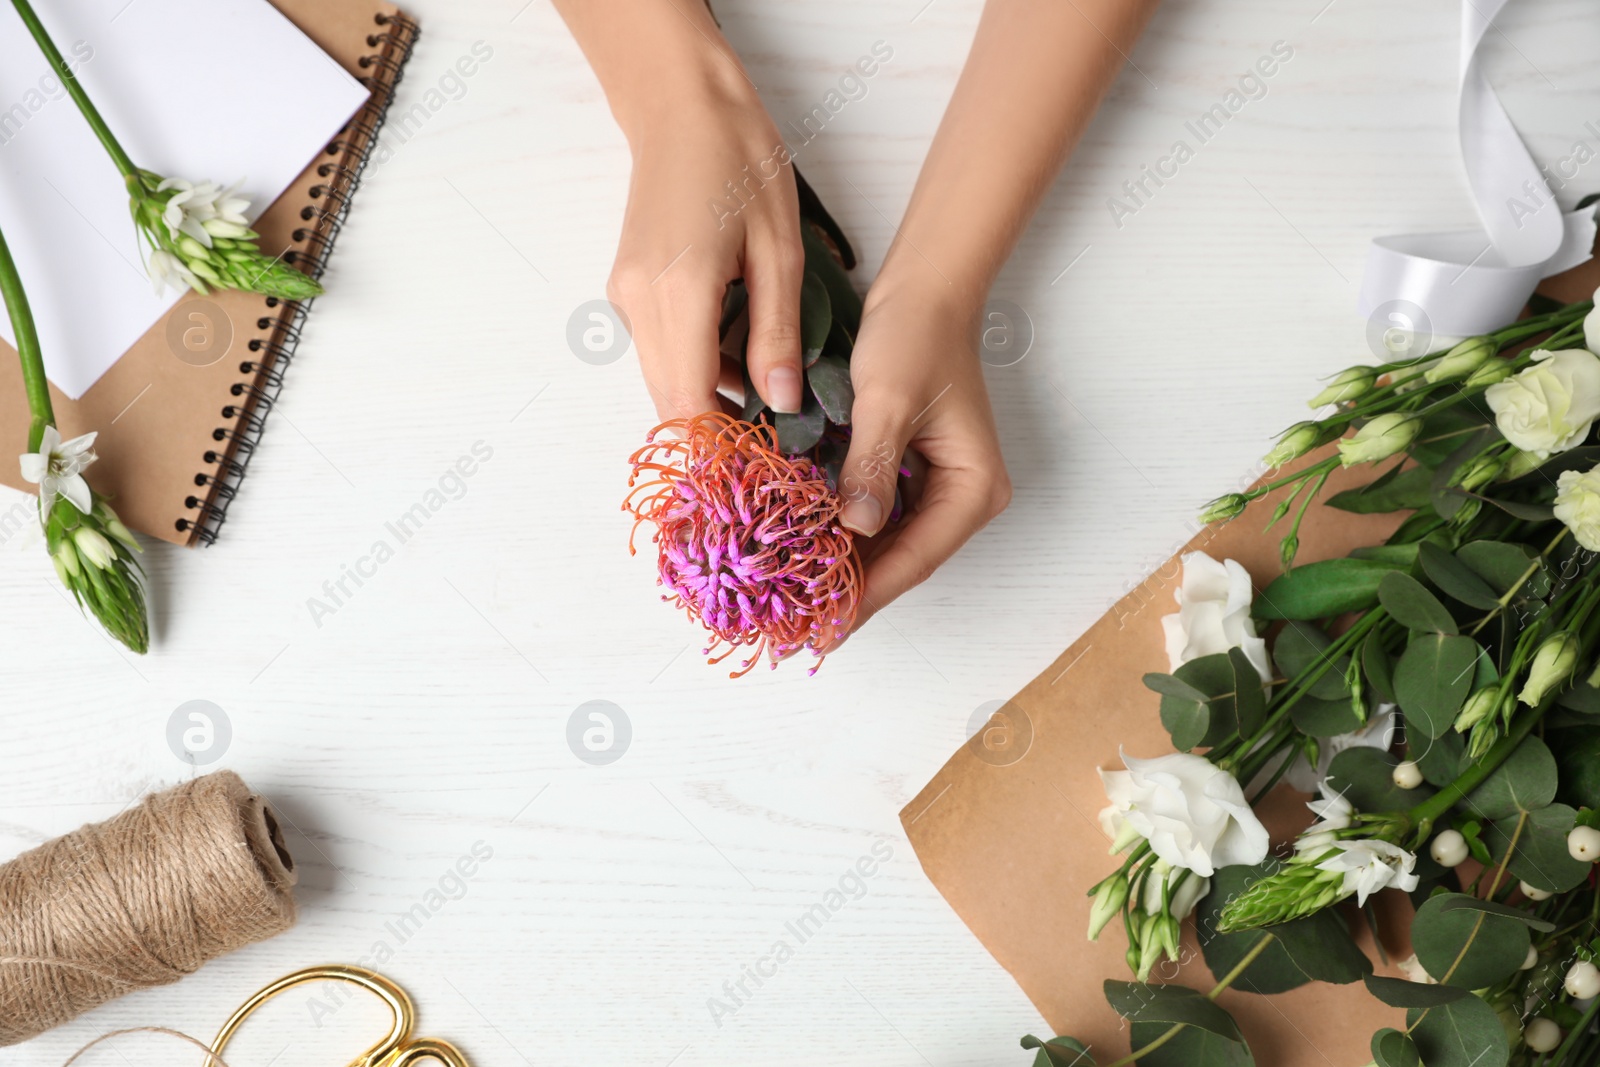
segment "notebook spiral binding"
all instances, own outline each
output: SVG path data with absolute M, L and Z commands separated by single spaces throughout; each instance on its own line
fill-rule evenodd
M 265 422 L 283 387 L 285 373 L 295 354 L 313 300 L 286 303 L 269 297 L 256 328 L 271 332 L 248 342 L 252 356 L 238 364 L 243 378 L 230 388 L 230 401 L 220 412 L 231 423 L 212 430 L 217 447 L 204 453 L 203 461 L 213 468 L 194 475 L 197 492 L 186 497 L 183 507 L 197 513 L 195 518 L 178 518 L 175 527 L 204 545 L 214 544 L 264 429 Z M 304 207 L 300 217 L 306 224 L 291 235 L 301 246 L 284 254 L 283 260 L 320 280 L 345 220 L 403 71 L 420 31 L 416 21 L 402 14 L 375 16 L 378 31 L 367 36 L 367 45 L 380 50 L 362 57 L 359 66 L 377 73 L 359 78 L 373 93 L 368 102 L 324 150 L 337 161 L 321 163 L 316 174 L 326 181 L 311 188 L 311 197 L 321 203 Z

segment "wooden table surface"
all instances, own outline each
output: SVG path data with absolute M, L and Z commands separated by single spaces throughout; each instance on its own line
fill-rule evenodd
M 278 409 L 217 547 L 193 551 L 151 546 L 154 647 L 142 660 L 123 654 L 82 621 L 27 536 L 0 544 L 0 857 L 18 852 L 195 772 L 168 748 L 168 723 L 189 700 L 219 708 L 232 734 L 221 760 L 278 803 L 303 872 L 299 927 L 176 986 L 135 994 L 0 1056 L 0 1063 L 52 1067 L 104 1029 L 160 1023 L 205 1036 L 259 984 L 311 963 L 393 954 L 382 966 L 418 999 L 425 1031 L 457 1040 L 477 1064 L 1025 1064 L 1016 1038 L 1044 1023 L 924 878 L 896 814 L 963 739 L 976 711 L 1013 693 L 1186 537 L 1197 504 L 1247 478 L 1273 433 L 1301 416 L 1315 377 L 1370 357 L 1354 301 L 1370 237 L 1473 224 L 1453 131 L 1458 5 L 1442 0 L 1397 5 L 1373 0 L 1172 0 L 1160 10 L 994 293 L 1024 310 L 1035 337 L 1025 359 L 985 371 L 1016 492 L 1012 508 L 930 581 L 882 614 L 813 679 L 797 667 L 734 681 L 701 661 L 699 635 L 658 600 L 650 560 L 626 554 L 625 459 L 654 420 L 634 357 L 587 363 L 566 342 L 574 310 L 602 296 L 628 185 L 628 155 L 581 54 L 544 0 L 419 0 L 423 34 L 399 97 L 427 111 L 369 172 Z M 799 154 L 802 168 L 862 251 L 861 285 L 881 261 L 981 10 L 978 0 L 721 0 L 718 10 L 780 125 L 808 113 L 876 41 L 894 55 Z M 1488 71 L 1539 160 L 1555 168 L 1580 142 L 1600 150 L 1600 26 L 1583 0 L 1514 2 L 1486 46 Z M 377 1015 L 352 1007 L 330 1017 L 294 1001 L 230 1063 L 331 1064 L 357 1051 Z M 326 592 L 473 447 L 491 454 L 422 528 L 338 603 Z M 632 737 L 620 759 L 591 766 L 568 745 L 569 723 L 590 700 L 620 707 Z M 1278 42 L 1293 55 L 1207 144 L 1186 129 Z M 493 857 L 405 940 L 391 926 L 476 846 Z M 843 877 L 848 901 L 779 967 L 760 961 Z M 1181 139 L 1194 156 L 1137 205 L 1121 189 Z M 177 1048 L 140 1036 L 96 1055 L 93 1064 L 168 1064 Z M 1585 162 L 1560 196 L 1567 207 L 1600 183 L 1600 163 Z M 470 80 L 445 77 L 475 47 L 492 51 Z M 877 847 L 880 863 L 858 884 L 845 876 Z

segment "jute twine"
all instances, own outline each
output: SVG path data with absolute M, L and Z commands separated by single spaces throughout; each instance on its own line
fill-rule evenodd
M 24 1041 L 124 993 L 177 981 L 217 956 L 284 931 L 293 924 L 295 869 L 271 810 L 233 771 L 220 771 L 145 798 L 137 807 L 49 842 L 0 867 L 0 1047 Z

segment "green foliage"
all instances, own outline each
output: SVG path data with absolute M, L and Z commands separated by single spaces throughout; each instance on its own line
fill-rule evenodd
M 1238 734 L 1238 720 L 1235 664 L 1228 654 L 1218 653 L 1182 664 L 1171 676 L 1154 673 L 1144 676 L 1144 685 L 1162 695 L 1160 715 L 1176 749 L 1186 751 L 1203 746 L 1213 746 Z M 1253 715 L 1260 697 L 1260 677 L 1246 660 L 1246 688 L 1254 690 L 1254 697 L 1246 695 Z
M 1434 792 L 1426 785 L 1408 790 L 1399 788 L 1393 781 L 1393 769 L 1400 762 L 1398 758 L 1386 751 L 1368 747 L 1353 747 L 1340 752 L 1330 763 L 1328 775 L 1331 784 L 1341 792 L 1358 811 L 1369 814 L 1409 809 L 1424 800 Z
M 1550 745 L 1557 767 L 1558 774 L 1557 799 L 1575 807 L 1600 808 L 1600 726 L 1583 725 L 1550 732 Z
M 1325 700 L 1310 696 L 1305 696 L 1296 701 L 1290 708 L 1290 718 L 1297 729 L 1310 736 L 1320 738 L 1332 737 L 1352 732 L 1361 728 L 1363 724 L 1349 698 Z
M 1273 658 L 1281 674 L 1288 679 L 1295 679 L 1315 669 L 1325 667 L 1320 677 L 1307 690 L 1308 695 L 1323 700 L 1348 700 L 1349 692 L 1345 679 L 1348 657 L 1333 659 L 1326 653 L 1332 641 L 1323 630 L 1306 622 L 1290 621 L 1280 632 L 1273 646 Z
M 1501 1067 L 1508 1062 L 1510 1054 L 1509 1042 L 1504 1026 L 1489 1004 L 1478 997 L 1470 995 L 1433 1008 L 1409 1010 L 1407 1014 L 1407 1024 L 1423 1063 L 1430 1067 Z
M 1375 1064 L 1379 1067 L 1421 1067 L 1420 1053 L 1407 1033 L 1391 1028 L 1384 1028 L 1374 1034 L 1371 1043 L 1371 1050 Z
M 1071 1037 L 1059 1036 L 1043 1041 L 1031 1034 L 1020 1039 L 1020 1046 L 1025 1049 L 1038 1049 L 1032 1067 L 1095 1067 L 1095 1061 L 1081 1042 Z
M 1166 1036 L 1173 1026 L 1181 1024 L 1183 1028 L 1158 1048 L 1139 1055 L 1139 1063 L 1147 1067 L 1253 1067 L 1254 1061 L 1234 1020 L 1225 1010 L 1195 990 L 1180 986 L 1106 980 L 1103 987 L 1110 1006 L 1131 1023 L 1131 1049 L 1136 1053 Z
M 1412 946 L 1421 965 L 1441 983 L 1472 990 L 1487 987 L 1515 973 L 1525 960 L 1530 942 L 1528 925 L 1506 916 L 1461 903 L 1477 901 L 1466 894 L 1444 893 L 1433 896 L 1419 908 L 1411 926 Z
M 1553 801 L 1557 786 L 1557 767 L 1549 748 L 1539 738 L 1530 736 L 1524 739 L 1512 754 L 1480 785 L 1463 799 L 1463 807 L 1478 818 L 1501 819 L 1544 808 Z
M 1367 609 L 1377 604 L 1378 586 L 1384 575 L 1396 569 L 1391 564 L 1378 560 L 1343 558 L 1316 562 L 1297 567 L 1273 581 L 1259 596 L 1253 609 L 1256 616 L 1264 620 L 1314 620 Z
M 1433 543 L 1425 542 L 1419 545 L 1419 562 L 1425 574 L 1440 590 L 1469 607 L 1487 610 L 1497 607 L 1499 598 L 1483 578 L 1454 555 Z
M 1393 680 L 1398 703 L 1406 715 L 1408 723 L 1431 738 L 1439 738 L 1450 730 L 1471 689 L 1480 646 L 1470 637 L 1443 633 L 1427 633 L 1413 637 L 1396 666 Z
M 1274 939 L 1234 982 L 1233 988 L 1264 994 L 1283 992 L 1315 980 L 1341 984 L 1357 981 L 1372 971 L 1371 963 L 1353 942 L 1344 919 L 1334 910 L 1324 910 L 1308 917 L 1261 929 L 1230 933 L 1218 932 L 1218 923 L 1223 906 L 1268 874 L 1275 865 L 1271 862 L 1250 866 L 1238 865 L 1220 868 L 1213 877 L 1210 892 L 1200 901 L 1194 916 L 1207 967 L 1216 975 L 1230 973 L 1264 937 L 1271 935 Z
M 1515 835 L 1516 846 L 1507 867 L 1511 875 L 1538 889 L 1553 892 L 1562 892 L 1578 887 L 1588 876 L 1593 865 L 1572 858 L 1567 848 L 1567 836 L 1576 823 L 1576 810 L 1564 804 L 1549 804 L 1522 816 L 1503 818 L 1487 828 L 1484 837 L 1494 863 L 1502 862 Z M 1522 824 L 1520 835 L 1516 827 L 1520 820 Z
M 1419 508 L 1429 504 L 1432 473 L 1427 467 L 1413 466 L 1403 470 L 1398 465 L 1369 484 L 1336 494 L 1326 501 L 1328 506 L 1359 514 L 1382 513 Z
M 1456 623 L 1447 608 L 1417 580 L 1400 571 L 1392 571 L 1381 578 L 1379 585 L 1379 600 L 1391 617 L 1408 629 L 1422 633 L 1445 634 L 1457 634 Z

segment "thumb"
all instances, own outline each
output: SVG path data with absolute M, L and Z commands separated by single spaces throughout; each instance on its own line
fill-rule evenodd
M 887 522 L 893 508 L 898 476 L 912 432 L 911 420 L 900 412 L 900 404 L 885 405 L 873 404 L 870 395 L 858 395 L 853 406 L 851 443 L 840 479 L 840 490 L 846 501 L 841 517 L 842 525 L 857 533 L 869 536 L 879 533 Z

